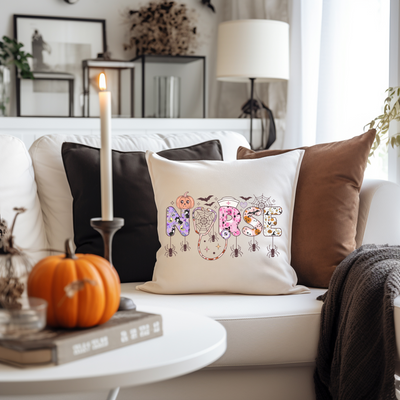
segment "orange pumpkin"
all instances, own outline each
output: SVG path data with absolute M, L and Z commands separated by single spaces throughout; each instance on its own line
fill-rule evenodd
M 187 196 L 188 191 L 183 195 L 178 197 L 176 201 L 177 207 L 181 209 L 189 209 L 193 208 L 195 203 L 194 199 L 190 196 Z
M 66 254 L 46 257 L 37 263 L 30 273 L 28 280 L 28 296 L 42 298 L 48 302 L 47 317 L 47 324 L 54 327 L 73 328 L 77 327 L 84 328 L 104 323 L 109 320 L 118 309 L 120 300 L 120 282 L 118 274 L 112 265 L 105 259 L 96 255 L 88 254 L 74 254 L 71 250 L 69 239 L 65 244 Z

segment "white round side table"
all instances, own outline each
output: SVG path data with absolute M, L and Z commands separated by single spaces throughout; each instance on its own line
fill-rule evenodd
M 62 365 L 56 366 L 45 366 L 22 369 L 0 364 L 0 395 L 33 395 L 80 392 L 110 389 L 108 400 L 115 400 L 120 387 L 125 387 L 151 383 L 176 377 L 198 370 L 210 364 L 222 356 L 226 349 L 226 332 L 223 326 L 217 322 L 207 317 L 182 311 L 158 307 L 141 305 L 139 311 L 161 314 L 163 318 L 163 336 L 136 344 Z

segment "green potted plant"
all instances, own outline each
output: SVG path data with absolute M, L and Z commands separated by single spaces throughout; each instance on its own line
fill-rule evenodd
M 17 41 L 6 36 L 3 36 L 2 41 L 0 39 L 0 116 L 5 116 L 9 115 L 10 93 L 10 86 L 11 82 L 10 73 L 10 69 L 11 65 L 15 65 L 21 78 L 35 79 L 30 69 L 28 58 L 32 58 L 32 55 L 22 50 L 23 44 L 17 42 Z
M 389 87 L 386 91 L 388 95 L 384 101 L 383 113 L 374 119 L 368 124 L 364 126 L 370 129 L 375 128 L 376 130 L 376 137 L 371 149 L 370 156 L 371 157 L 380 145 L 382 141 L 386 141 L 386 145 L 391 145 L 394 149 L 394 146 L 400 146 L 400 132 L 390 135 L 389 130 L 390 123 L 393 121 L 400 121 L 400 87 L 396 86 L 397 87 Z

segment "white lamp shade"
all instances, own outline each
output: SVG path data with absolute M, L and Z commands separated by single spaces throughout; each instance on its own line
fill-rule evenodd
M 259 81 L 267 82 L 285 80 L 289 80 L 289 25 L 285 22 L 261 19 L 253 19 L 251 20 L 239 20 L 223 22 L 219 25 L 218 36 L 217 79 L 225 81 L 248 82 L 248 78 L 255 78 Z

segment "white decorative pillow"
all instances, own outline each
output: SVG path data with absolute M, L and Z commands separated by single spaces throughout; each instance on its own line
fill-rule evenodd
M 178 162 L 165 159 L 152 152 L 147 151 L 146 156 L 152 181 L 158 213 L 158 233 L 161 247 L 157 253 L 157 260 L 152 281 L 136 287 L 141 290 L 154 293 L 167 294 L 222 292 L 268 295 L 302 293 L 309 291 L 305 286 L 297 286 L 297 276 L 290 264 L 292 220 L 298 175 L 304 151 L 297 150 L 280 155 L 253 160 L 219 161 L 196 161 Z

